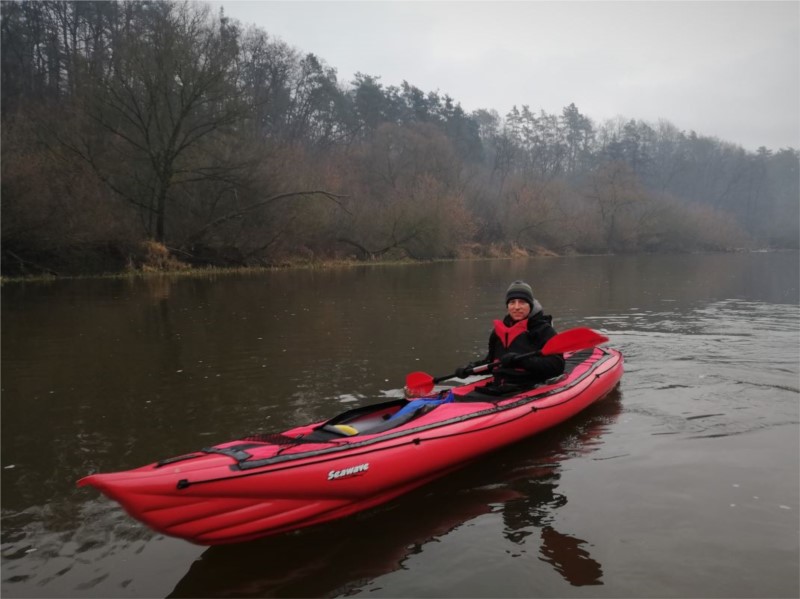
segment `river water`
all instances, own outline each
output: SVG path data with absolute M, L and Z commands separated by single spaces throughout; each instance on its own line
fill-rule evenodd
M 719 255 L 551 258 L 287 271 L 260 274 L 7 284 L 2 287 L 2 597 L 798 597 L 800 326 L 797 252 Z M 275 432 L 400 394 L 406 374 L 419 369 L 439 376 L 483 354 L 492 320 L 503 313 L 504 289 L 517 277 L 529 281 L 559 330 L 586 325 L 604 333 L 626 357 L 626 372 L 617 391 L 573 420 L 532 439 L 510 446 L 390 503 L 344 520 L 244 544 L 206 548 L 151 532 L 93 489 L 77 489 L 74 481 L 91 472 L 127 469 L 255 432 Z

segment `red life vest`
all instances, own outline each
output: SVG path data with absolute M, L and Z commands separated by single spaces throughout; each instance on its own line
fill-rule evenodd
M 508 353 L 524 354 L 536 351 L 541 348 L 536 347 L 533 337 L 529 333 L 529 322 L 527 318 L 509 325 L 500 320 L 494 320 L 494 333 L 502 347 L 495 350 L 494 358 L 499 359 Z M 495 381 L 499 383 L 517 381 L 521 382 L 529 378 L 527 371 L 519 365 L 508 368 L 497 368 L 494 372 Z
M 509 326 L 505 325 L 501 320 L 494 320 L 494 331 L 504 348 L 508 350 L 519 335 L 526 333 L 528 330 L 528 319 L 523 319 Z
M 493 360 L 498 360 L 508 353 L 527 354 L 541 350 L 547 340 L 555 335 L 550 316 L 538 315 L 512 323 L 510 317 L 506 317 L 505 321 L 495 320 L 489 346 L 489 357 Z M 562 372 L 564 368 L 564 360 L 560 355 L 526 359 L 526 368 L 518 365 L 508 368 L 497 368 L 492 372 L 496 383 L 530 384 L 543 381 Z

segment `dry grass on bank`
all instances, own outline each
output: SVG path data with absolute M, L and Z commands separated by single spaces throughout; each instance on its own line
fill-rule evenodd
M 258 273 L 289 269 L 323 269 L 426 264 L 434 262 L 444 262 L 468 260 L 495 260 L 537 257 L 555 257 L 560 254 L 541 248 L 526 249 L 515 245 L 493 244 L 489 246 L 474 244 L 461 246 L 454 257 L 448 259 L 418 260 L 407 258 L 394 258 L 385 260 L 365 261 L 349 258 L 326 259 L 288 258 L 269 265 L 251 266 L 194 266 L 182 261 L 164 245 L 149 239 L 141 244 L 141 252 L 136 256 L 129 259 L 124 271 L 102 273 L 59 276 L 48 274 L 8 277 L 0 277 L 0 284 L 20 282 L 45 282 L 65 279 L 130 278 L 158 276 L 194 276 L 201 277 L 233 274 Z

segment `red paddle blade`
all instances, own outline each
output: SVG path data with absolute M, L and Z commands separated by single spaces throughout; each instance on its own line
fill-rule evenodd
M 406 378 L 406 388 L 414 393 L 425 394 L 429 393 L 434 388 L 434 380 L 432 376 L 424 372 L 417 372 L 409 373 Z
M 541 355 L 550 355 L 587 349 L 608 341 L 608 338 L 589 328 L 583 327 L 579 327 L 565 331 L 551 338 L 544 346 L 541 351 Z

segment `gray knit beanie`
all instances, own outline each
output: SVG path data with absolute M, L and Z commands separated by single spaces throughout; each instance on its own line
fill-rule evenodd
M 521 299 L 529 303 L 533 308 L 534 300 L 531 286 L 521 280 L 515 280 L 509 287 L 506 293 L 506 304 L 513 299 Z

